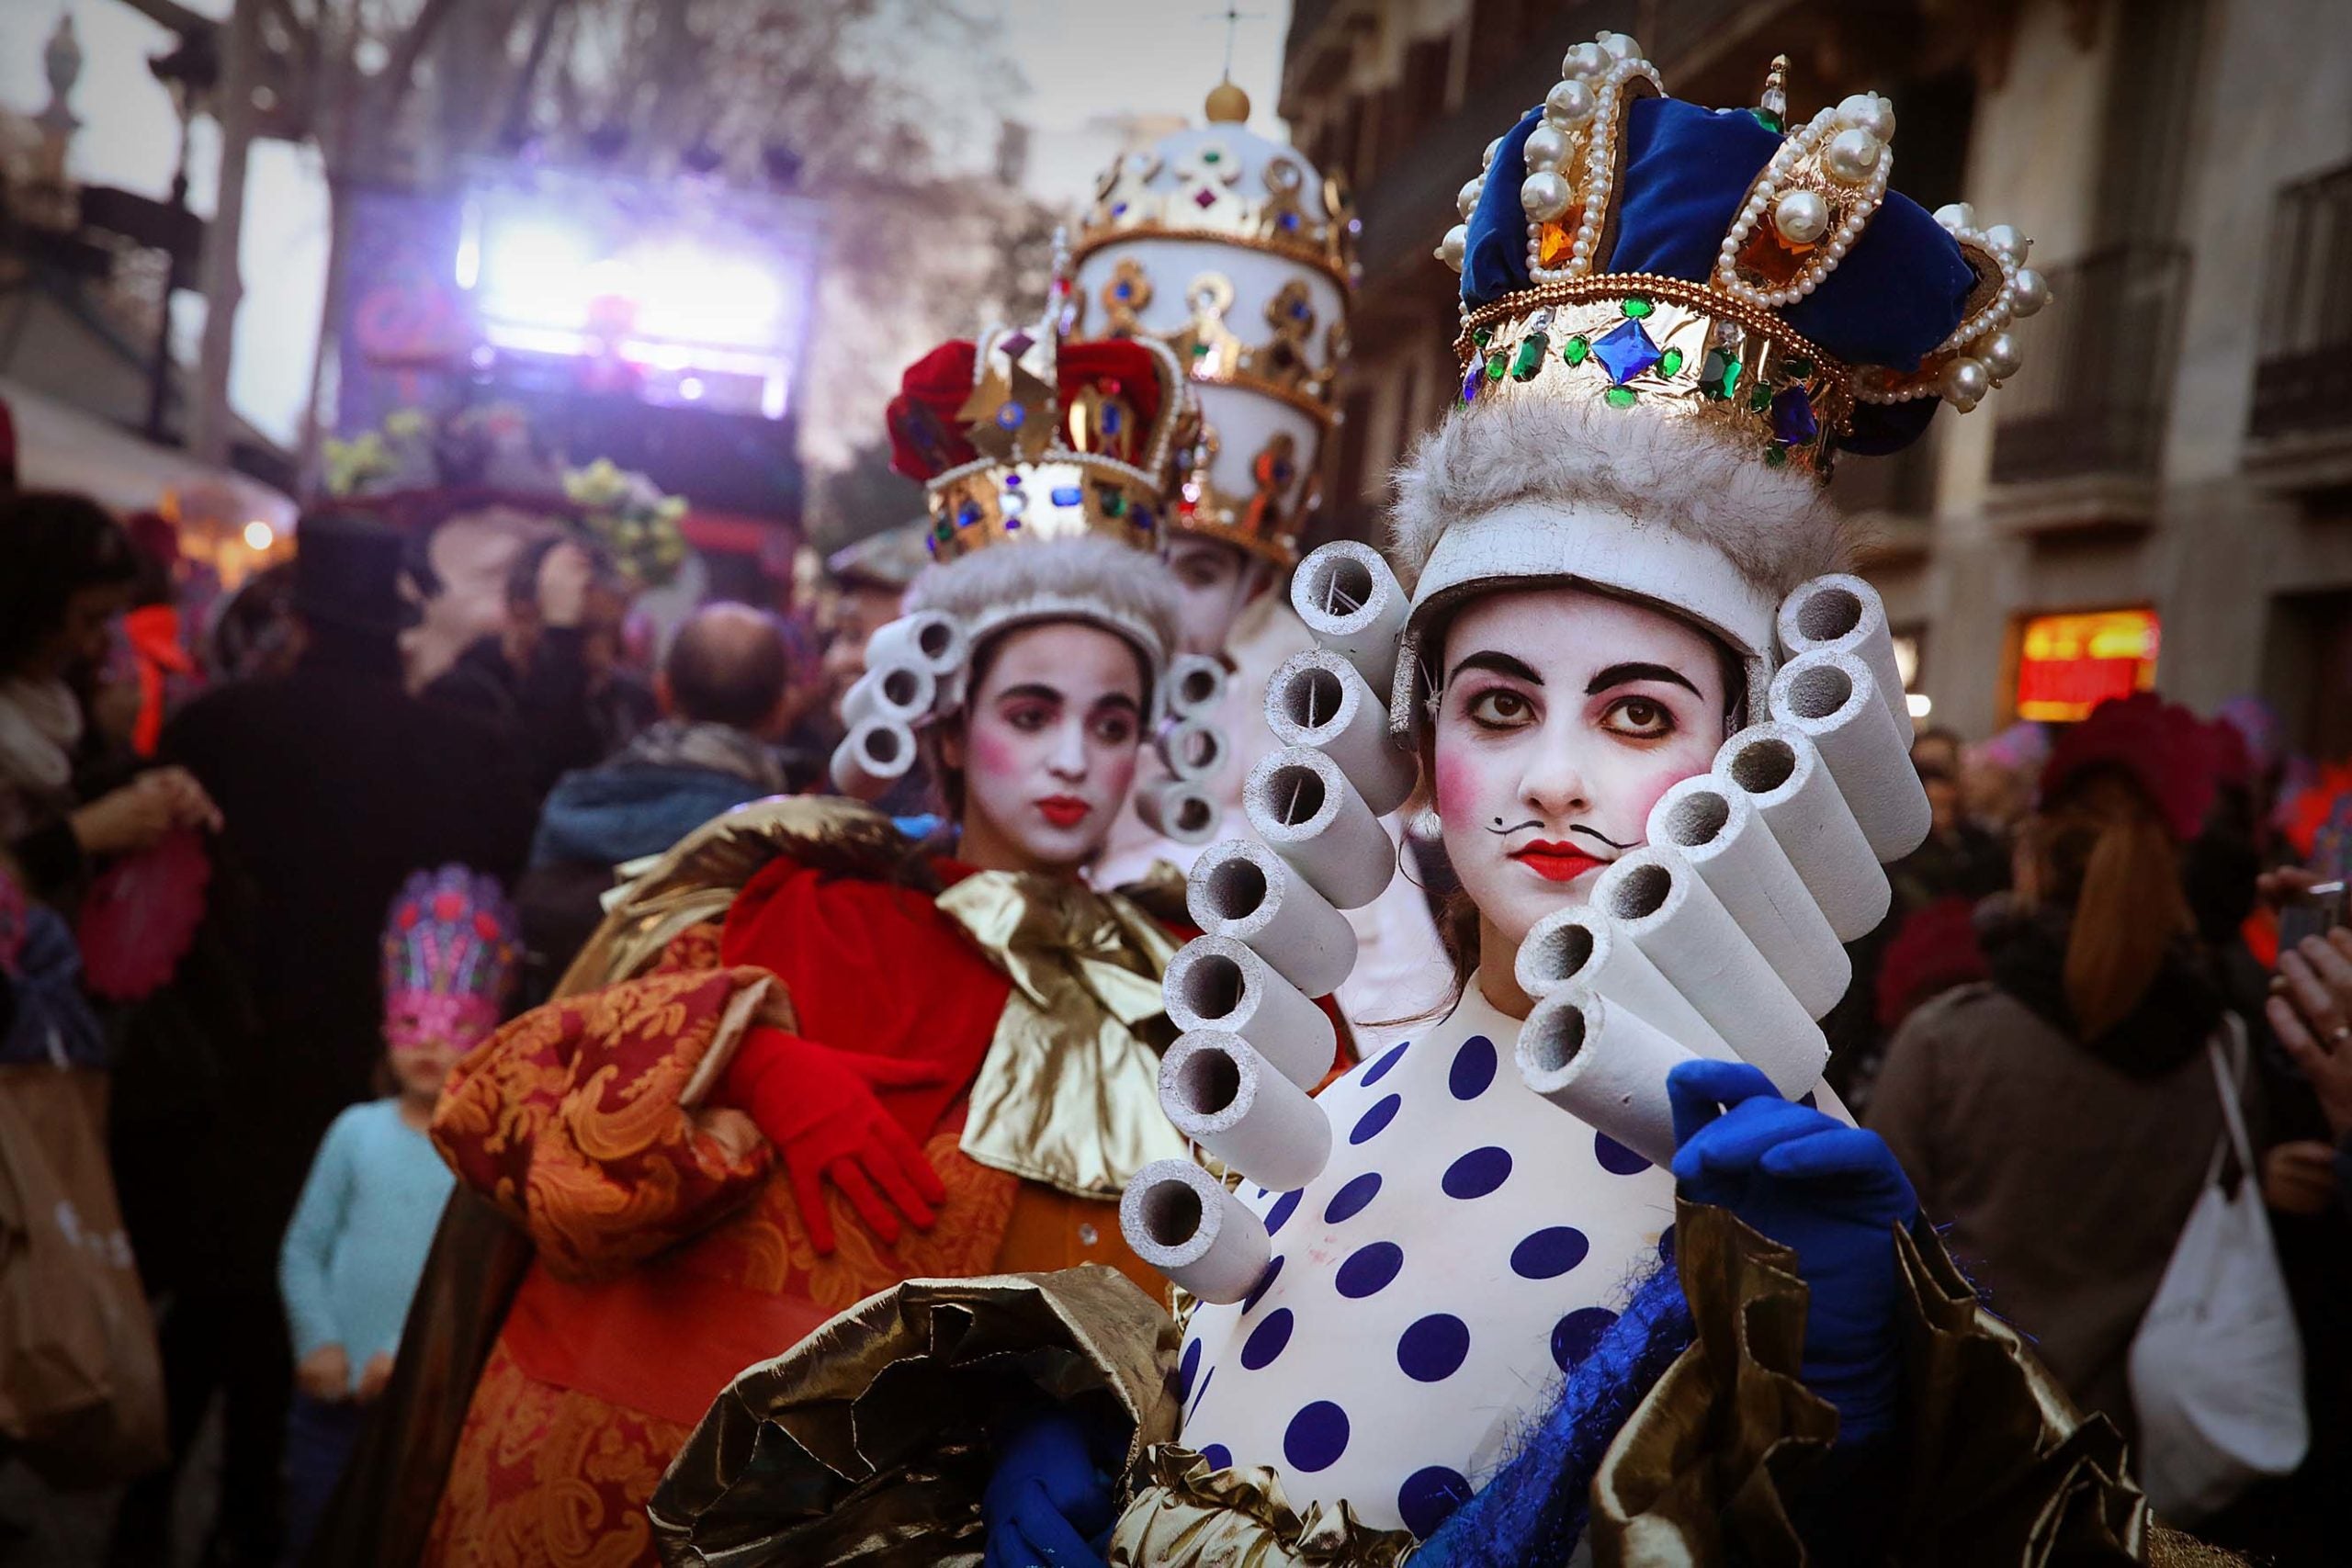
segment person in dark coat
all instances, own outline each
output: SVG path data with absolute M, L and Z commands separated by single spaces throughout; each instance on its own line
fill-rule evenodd
M 628 604 L 619 578 L 602 555 L 577 539 L 557 534 L 527 547 L 517 558 L 507 582 L 507 627 L 469 644 L 450 668 L 425 686 L 424 696 L 434 704 L 478 716 L 497 728 L 511 750 L 536 802 L 567 772 L 595 765 L 613 754 L 654 717 L 650 692 L 618 667 L 620 633 Z
M 499 736 L 476 720 L 435 707 L 405 692 L 395 638 L 402 619 L 400 536 L 374 520 L 324 515 L 302 525 L 292 599 L 303 646 L 291 674 L 225 684 L 193 700 L 164 730 L 163 755 L 187 767 L 223 807 L 200 964 L 182 979 L 202 1066 L 177 1061 L 178 1076 L 209 1080 L 209 1092 L 137 1081 L 142 1064 L 125 1062 L 118 1093 L 138 1106 L 171 1098 L 203 1108 L 116 1149 L 121 1175 L 150 1226 L 133 1241 L 164 1304 L 160 1323 L 176 1467 L 217 1389 L 227 1394 L 221 1504 L 212 1561 L 266 1562 L 276 1551 L 278 1463 L 291 1361 L 275 1287 L 277 1249 L 314 1147 L 342 1108 L 368 1098 L 380 1049 L 378 942 L 386 908 L 412 871 L 456 862 L 511 882 L 523 865 L 533 810 Z M 124 1509 L 115 1559 L 148 1562 L 169 1513 L 171 1476 L 142 1482 Z
M 680 626 L 654 685 L 662 717 L 605 763 L 563 774 L 542 807 L 527 871 L 516 895 L 531 969 L 528 982 L 532 1000 L 542 999 L 604 917 L 600 896 L 614 885 L 616 867 L 666 850 L 705 821 L 744 802 L 786 792 L 786 773 L 771 745 L 784 725 L 792 671 L 783 631 L 774 616 L 742 604 L 718 603 L 699 609 Z

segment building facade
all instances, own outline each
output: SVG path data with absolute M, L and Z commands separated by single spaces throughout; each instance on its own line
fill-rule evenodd
M 2028 234 L 2057 302 L 2018 330 L 2027 368 L 1972 415 L 1939 414 L 1931 437 L 1894 459 L 1849 459 L 1834 488 L 1871 536 L 1865 566 L 1916 652 L 1915 708 L 1974 738 L 2020 716 L 2064 719 L 2101 694 L 2148 683 L 2202 710 L 2250 691 L 2278 707 L 2290 745 L 2331 757 L 2352 751 L 2352 26 L 2335 0 L 1862 0 L 1833 6 L 1777 0 L 1298 0 L 1292 14 L 1282 107 L 1307 157 L 1352 179 L 1364 224 L 1354 372 L 1325 477 L 1328 530 L 1373 534 L 1393 465 L 1458 394 L 1451 274 L 1430 255 L 1487 142 L 1545 93 L 1566 47 L 1607 28 L 1634 33 L 1678 95 L 1717 106 L 1754 101 L 1772 55 L 1788 53 L 1792 114 L 1873 87 L 1897 105 L 1894 185 L 1929 208 L 1964 197 Z

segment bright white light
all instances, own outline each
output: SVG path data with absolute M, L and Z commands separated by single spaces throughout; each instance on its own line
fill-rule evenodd
M 635 253 L 640 310 L 633 328 L 645 336 L 694 343 L 747 346 L 775 342 L 786 300 L 781 284 L 767 263 L 756 258 L 716 253 L 696 245 L 671 243 Z
M 1923 720 L 1929 716 L 1933 707 L 1932 698 L 1923 693 L 1908 693 L 1905 699 L 1909 714 L 1916 720 Z
M 276 539 L 274 529 L 267 522 L 257 519 L 246 523 L 243 530 L 243 539 L 248 548 L 257 553 L 266 552 L 271 548 Z
M 588 234 L 568 224 L 536 217 L 514 217 L 487 225 L 481 245 L 481 304 L 484 314 L 505 322 L 574 329 L 585 323 L 590 301 L 602 292 L 594 245 Z
M 706 389 L 704 382 L 698 377 L 684 377 L 678 382 L 677 389 L 681 398 L 687 400 L 696 400 L 702 397 Z

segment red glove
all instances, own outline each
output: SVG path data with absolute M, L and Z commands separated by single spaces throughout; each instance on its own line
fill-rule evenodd
M 797 1208 L 818 1255 L 832 1254 L 837 1243 L 823 1204 L 819 1176 L 830 1179 L 884 1244 L 897 1241 L 901 1213 L 920 1230 L 930 1227 L 946 1196 L 944 1184 L 918 1145 L 878 1100 L 874 1087 L 922 1088 L 943 1083 L 947 1074 L 938 1065 L 843 1052 L 765 1026 L 750 1031 L 725 1074 L 720 1098 L 747 1113 L 783 1156 Z

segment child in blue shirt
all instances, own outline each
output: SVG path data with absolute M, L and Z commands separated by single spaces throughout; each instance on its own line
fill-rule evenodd
M 287 1449 L 288 1562 L 299 1560 L 356 1442 L 364 1411 L 389 1380 L 402 1325 L 454 1179 L 426 1136 L 431 1116 L 451 1066 L 498 1023 L 515 979 L 516 918 L 495 882 L 457 864 L 413 875 L 392 905 L 383 939 L 384 1038 L 396 1095 L 347 1108 L 333 1122 L 316 1155 L 281 1249 L 280 1282 L 298 1361 Z

